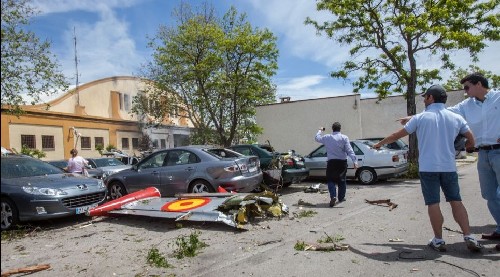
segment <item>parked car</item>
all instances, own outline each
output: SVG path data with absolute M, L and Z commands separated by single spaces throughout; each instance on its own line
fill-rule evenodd
M 399 139 L 393 142 L 388 144 L 383 145 L 386 147 L 386 148 L 394 150 L 408 150 L 409 148 L 408 144 L 406 144 L 403 140 Z M 373 143 L 377 143 L 383 139 L 385 138 L 383 137 L 377 137 L 373 138 L 364 138 L 361 140 L 369 140 L 375 142 Z
M 98 168 L 93 168 L 91 167 L 93 166 L 89 165 L 90 168 L 87 168 L 88 176 L 89 177 L 100 179 L 103 179 L 104 172 L 102 169 Z M 45 161 L 48 163 L 64 170 L 67 166 L 68 162 L 67 160 L 53 160 L 51 161 Z
M 379 151 L 372 148 L 375 143 L 369 140 L 352 140 L 350 143 L 357 157 L 358 163 L 358 169 L 354 169 L 352 161 L 348 157 L 348 167 L 346 175 L 347 179 L 356 179 L 361 183 L 367 185 L 373 184 L 378 179 L 386 179 L 396 177 L 405 174 L 408 170 L 408 164 L 406 154 L 406 150 L 391 150 L 385 147 L 381 147 Z M 327 155 L 325 146 L 321 145 L 305 157 L 305 165 L 310 169 L 310 176 L 319 177 L 326 177 Z
M 251 156 L 255 156 L 259 157 L 262 171 L 265 171 L 270 168 L 273 161 L 279 161 L 281 168 L 281 182 L 283 187 L 288 187 L 294 182 L 299 182 L 305 180 L 309 175 L 309 169 L 304 164 L 304 158 L 298 155 L 292 150 L 287 153 L 281 153 L 274 151 L 271 145 L 265 144 L 241 144 L 230 146 L 229 148 L 244 155 Z M 265 174 L 264 180 L 267 185 L 273 186 L 274 180 L 267 180 L 266 176 Z
M 11 155 L 1 157 L 1 230 L 7 230 L 12 228 L 24 221 L 32 221 L 50 219 L 85 213 L 89 209 L 103 203 L 106 199 L 106 188 L 102 180 L 86 177 L 80 174 L 66 173 L 61 169 L 38 159 L 24 156 L 15 156 Z
M 139 158 L 132 156 L 127 155 L 120 152 L 114 152 L 116 151 L 112 152 L 106 152 L 102 154 L 102 156 L 107 157 L 113 157 L 119 160 L 124 164 L 129 165 L 133 165 L 138 163 L 139 162 Z
M 132 167 L 131 165 L 127 165 L 121 162 L 121 161 L 114 158 L 109 158 L 103 157 L 101 158 L 88 158 L 89 165 L 93 168 L 97 168 L 102 170 L 103 172 L 103 179 L 105 179 L 112 174 Z
M 258 158 L 254 156 L 247 157 L 228 149 L 199 146 L 188 146 L 168 149 L 164 149 L 154 152 L 129 169 L 124 170 L 110 176 L 105 180 L 112 200 L 127 194 L 149 187 L 153 186 L 158 188 L 162 196 L 172 196 L 178 193 L 188 193 L 215 192 L 219 186 L 228 191 L 245 192 L 250 192 L 259 187 L 263 177 Z

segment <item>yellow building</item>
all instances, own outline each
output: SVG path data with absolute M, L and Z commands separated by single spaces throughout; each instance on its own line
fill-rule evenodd
M 138 147 L 141 137 L 145 134 L 149 136 L 155 148 L 169 148 L 187 144 L 192 124 L 187 118 L 176 115 L 169 116 L 162 124 L 155 127 L 146 128 L 138 115 L 132 113 L 132 102 L 134 97 L 146 90 L 146 82 L 137 77 L 123 76 L 117 76 L 98 80 L 81 85 L 76 89 L 68 92 L 54 100 L 48 102 L 49 108 L 45 104 L 37 105 L 27 105 L 22 107 L 26 113 L 19 117 L 8 114 L 2 107 L 1 120 L 1 146 L 21 151 L 22 145 L 27 145 L 32 148 L 41 150 L 47 154 L 44 160 L 65 159 L 70 157 L 69 151 L 73 148 L 78 149 L 80 155 L 84 157 L 96 157 L 101 156 L 94 146 L 100 144 L 105 146 L 112 145 L 130 155 L 138 155 Z

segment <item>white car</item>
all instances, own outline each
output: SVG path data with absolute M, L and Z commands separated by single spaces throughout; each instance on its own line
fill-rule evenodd
M 382 147 L 379 151 L 372 148 L 374 142 L 367 140 L 354 140 L 350 142 L 357 157 L 358 163 L 358 169 L 354 169 L 351 159 L 347 157 L 348 165 L 346 179 L 358 179 L 359 182 L 365 185 L 371 185 L 379 179 L 385 179 L 397 177 L 404 174 L 408 171 L 407 151 L 403 150 L 392 150 Z M 304 158 L 306 167 L 309 168 L 309 177 L 326 177 L 327 155 L 325 145 L 321 145 Z

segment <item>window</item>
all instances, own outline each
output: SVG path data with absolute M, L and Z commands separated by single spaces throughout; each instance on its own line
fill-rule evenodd
M 129 149 L 129 139 L 127 138 L 122 138 L 122 149 Z
M 153 142 L 153 148 L 158 148 L 158 139 L 155 139 Z
M 119 99 L 119 106 L 120 110 L 123 110 L 123 95 L 120 93 L 118 93 Z
M 89 137 L 81 137 L 81 148 L 84 149 L 91 149 L 91 138 Z
M 25 146 L 31 149 L 36 149 L 36 146 L 35 135 L 21 135 L 21 146 L 23 147 Z
M 163 149 L 166 148 L 166 140 L 164 139 L 160 139 L 161 148 Z
M 94 144 L 96 148 L 98 145 L 102 145 L 100 146 L 104 147 L 104 138 L 102 137 L 95 137 L 95 144 Z
M 53 150 L 55 149 L 54 136 L 52 136 L 42 135 L 42 150 L 46 151 L 49 150 Z
M 132 147 L 133 149 L 137 149 L 139 146 L 139 139 L 137 138 L 132 138 Z
M 123 98 L 124 103 L 124 107 L 125 111 L 130 111 L 130 98 L 128 94 L 124 94 L 123 97 L 124 95 L 124 100 Z

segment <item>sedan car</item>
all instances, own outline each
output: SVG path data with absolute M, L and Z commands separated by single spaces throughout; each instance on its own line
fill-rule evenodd
M 13 228 L 21 222 L 50 219 L 85 213 L 91 208 L 103 203 L 106 199 L 106 188 L 102 180 L 86 177 L 80 174 L 72 173 L 66 173 L 61 169 L 35 158 L 23 156 L 3 156 L 1 160 L 1 231 Z
M 408 164 L 406 156 L 406 150 L 393 150 L 383 147 L 378 150 L 373 149 L 374 142 L 367 140 L 354 140 L 350 142 L 357 157 L 358 164 L 358 168 L 355 170 L 352 162 L 348 157 L 348 167 L 346 175 L 347 179 L 356 179 L 361 183 L 365 185 L 373 184 L 378 179 L 386 179 L 396 177 L 405 174 L 408 170 Z M 305 164 L 310 170 L 310 177 L 326 177 L 327 155 L 325 146 L 321 145 L 305 157 Z
M 219 186 L 228 191 L 243 192 L 250 192 L 259 187 L 263 177 L 258 158 L 254 156 L 247 157 L 228 149 L 199 146 L 187 146 L 168 149 L 162 149 L 151 154 L 132 167 L 109 176 L 106 181 L 111 199 L 115 199 L 130 193 L 153 186 L 159 189 L 161 196 L 173 196 L 178 193 L 188 193 L 215 192 Z
M 242 144 L 230 146 L 229 148 L 244 155 L 259 157 L 261 169 L 265 171 L 268 170 L 275 160 L 279 162 L 278 168 L 281 166 L 281 182 L 283 187 L 288 187 L 294 182 L 299 182 L 305 180 L 309 175 L 309 169 L 304 164 L 304 158 L 296 155 L 294 151 L 290 151 L 289 153 L 280 153 L 275 151 L 270 145 L 262 144 Z M 267 180 L 266 176 L 263 177 L 266 184 L 272 186 L 272 180 Z
M 103 172 L 103 179 L 107 178 L 110 175 L 123 170 L 128 169 L 132 167 L 132 165 L 127 165 L 115 158 L 111 157 L 104 157 L 100 158 L 89 158 L 87 159 L 89 164 L 92 168 L 97 168 L 102 170 Z
M 89 177 L 100 179 L 104 179 L 103 178 L 104 173 L 102 169 L 98 168 L 87 168 L 88 176 Z M 67 166 L 68 162 L 67 160 L 53 160 L 51 161 L 45 161 L 48 163 L 64 170 Z

